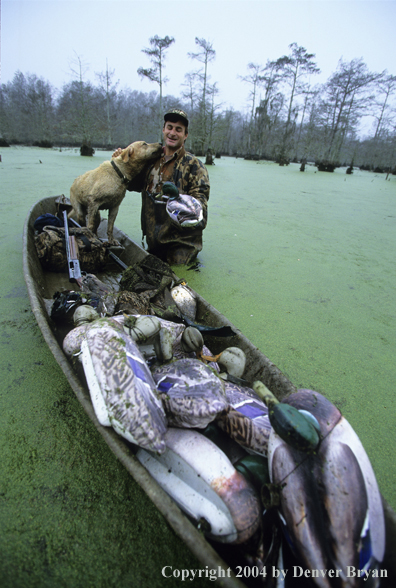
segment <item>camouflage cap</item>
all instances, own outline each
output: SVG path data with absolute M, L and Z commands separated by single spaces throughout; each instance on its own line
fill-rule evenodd
M 176 108 L 172 108 L 165 113 L 164 118 L 165 123 L 166 121 L 177 122 L 177 120 L 181 120 L 185 125 L 187 129 L 188 127 L 189 122 L 188 120 L 188 116 L 183 110 Z

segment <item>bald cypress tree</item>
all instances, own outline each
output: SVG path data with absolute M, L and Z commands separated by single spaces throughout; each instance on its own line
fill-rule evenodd
M 195 72 L 195 77 L 199 80 L 201 88 L 199 94 L 199 104 L 196 121 L 194 127 L 194 136 L 201 152 L 203 154 L 207 145 L 208 137 L 208 133 L 210 125 L 209 121 L 211 108 L 211 100 L 210 96 L 213 90 L 209 86 L 210 77 L 208 73 L 208 66 L 210 62 L 214 60 L 216 53 L 213 48 L 213 44 L 202 38 L 195 37 L 195 42 L 199 49 L 197 53 L 188 53 L 189 57 L 202 63 L 203 67 L 197 72 Z
M 164 63 L 166 50 L 175 42 L 175 38 L 167 36 L 162 38 L 156 35 L 149 40 L 151 47 L 142 49 L 142 52 L 146 54 L 150 59 L 152 66 L 151 68 L 146 68 L 140 67 L 137 71 L 141 77 L 145 77 L 159 85 L 159 111 L 158 115 L 159 133 L 159 140 L 162 141 L 163 111 L 162 103 L 163 91 L 163 85 L 168 81 L 166 77 L 163 76 Z
M 315 62 L 315 54 L 310 54 L 304 47 L 298 46 L 295 42 L 289 45 L 291 53 L 280 58 L 276 62 L 277 69 L 290 88 L 287 116 L 284 128 L 282 140 L 280 148 L 279 157 L 280 161 L 287 159 L 290 155 L 293 144 L 293 135 L 295 127 L 295 121 L 297 117 L 298 111 L 295 107 L 295 100 L 297 96 L 306 92 L 307 85 L 304 81 L 305 76 L 321 73 Z
M 336 72 L 330 78 L 325 87 L 325 92 L 320 106 L 323 141 L 323 162 L 334 165 L 338 163 L 342 148 L 348 136 L 356 132 L 359 122 L 363 115 L 368 114 L 374 97 L 371 92 L 374 88 L 374 83 L 383 78 L 383 73 L 374 73 L 369 71 L 367 66 L 362 59 L 354 59 L 347 63 L 340 58 Z

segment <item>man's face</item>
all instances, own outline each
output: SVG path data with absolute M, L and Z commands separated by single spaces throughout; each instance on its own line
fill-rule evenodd
M 188 135 L 187 129 L 183 123 L 180 120 L 176 122 L 166 121 L 163 128 L 163 133 L 165 149 L 168 154 L 173 153 L 181 147 L 184 143 Z

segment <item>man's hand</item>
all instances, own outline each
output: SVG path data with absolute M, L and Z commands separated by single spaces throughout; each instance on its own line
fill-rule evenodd
M 112 158 L 114 158 L 120 155 L 122 152 L 123 151 L 122 148 L 117 148 L 112 155 Z

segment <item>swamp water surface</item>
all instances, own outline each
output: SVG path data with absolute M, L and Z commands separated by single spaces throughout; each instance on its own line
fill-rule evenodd
M 396 508 L 395 418 L 396 276 L 394 259 L 396 240 L 396 179 L 357 170 L 349 177 L 343 167 L 332 174 L 320 173 L 311 165 L 302 174 L 296 164 L 284 168 L 268 162 L 252 162 L 222 157 L 210 168 L 211 190 L 208 227 L 205 231 L 200 271 L 178 270 L 178 274 L 228 318 L 298 386 L 320 391 L 339 407 L 356 430 L 372 462 L 383 496 Z M 1 309 L 0 470 L 0 585 L 5 588 L 100 587 L 163 586 L 162 567 L 169 565 L 179 569 L 202 567 L 163 521 L 162 517 L 114 457 L 88 420 L 42 338 L 31 311 L 22 272 L 22 230 L 30 206 L 43 197 L 67 192 L 76 176 L 110 158 L 111 152 L 97 152 L 93 158 L 80 157 L 77 150 L 47 150 L 36 148 L 14 147 L 2 150 L 0 169 L 0 237 L 2 245 L 0 296 Z M 128 192 L 116 222 L 130 236 L 140 243 L 140 195 Z M 194 586 L 214 585 L 203 579 L 194 581 Z M 168 578 L 167 586 L 180 583 Z

